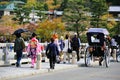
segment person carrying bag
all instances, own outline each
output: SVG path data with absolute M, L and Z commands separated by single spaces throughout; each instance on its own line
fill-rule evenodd
M 68 40 L 68 53 L 72 53 L 72 49 L 70 47 L 69 49 L 69 45 L 70 41 Z

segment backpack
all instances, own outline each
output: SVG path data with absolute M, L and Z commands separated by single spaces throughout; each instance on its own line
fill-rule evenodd
M 23 50 L 25 48 L 25 44 L 23 38 L 18 38 L 15 40 L 15 44 L 14 48 L 15 46 L 14 51 L 19 50 Z

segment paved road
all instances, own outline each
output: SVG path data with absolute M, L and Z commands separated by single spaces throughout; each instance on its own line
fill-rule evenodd
M 120 63 L 115 62 L 111 62 L 111 64 L 109 68 L 101 67 L 97 65 L 93 65 L 92 67 L 87 67 L 81 66 L 77 68 L 64 70 L 58 71 L 55 72 L 55 71 L 43 74 L 41 74 L 33 76 L 25 77 L 18 79 L 11 79 L 14 80 L 120 80 Z

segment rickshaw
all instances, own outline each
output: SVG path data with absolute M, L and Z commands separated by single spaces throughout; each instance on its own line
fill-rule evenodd
M 85 56 L 85 65 L 86 67 L 91 66 L 92 62 L 98 61 L 100 66 L 105 65 L 103 66 L 108 67 L 110 62 L 110 53 L 108 48 L 105 43 L 105 36 L 110 34 L 109 33 L 107 30 L 108 29 L 102 28 L 92 28 L 88 29 L 86 36 L 87 35 L 88 46 L 86 47 Z

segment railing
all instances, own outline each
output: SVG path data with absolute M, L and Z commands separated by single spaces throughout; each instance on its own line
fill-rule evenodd
M 0 43 L 0 66 L 3 65 L 9 65 L 17 63 L 16 62 L 16 53 L 14 51 L 14 43 Z M 23 56 L 21 62 L 21 63 L 30 62 L 31 61 L 30 58 L 27 57 L 27 52 L 23 52 Z M 43 49 L 41 53 L 42 55 L 42 59 L 40 60 L 44 60 L 46 56 L 45 55 L 45 47 L 48 45 L 45 43 L 40 43 L 43 48 Z M 80 53 L 84 54 L 84 52 L 86 48 L 86 46 L 89 44 L 85 43 L 81 43 L 81 46 Z M 28 43 L 26 41 L 25 44 L 27 48 Z
M 17 63 L 16 62 L 16 52 L 15 54 L 13 47 L 14 49 L 14 43 L 0 43 L 0 66 L 3 65 L 9 65 Z M 27 52 L 23 52 L 23 56 L 21 62 L 22 63 L 26 62 L 30 62 L 30 60 L 27 56 Z

